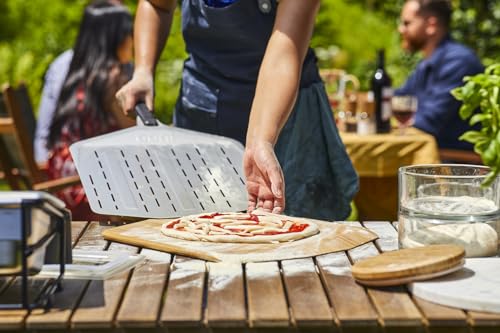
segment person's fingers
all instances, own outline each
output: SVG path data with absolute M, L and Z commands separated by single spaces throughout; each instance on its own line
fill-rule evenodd
M 271 189 L 274 196 L 278 198 L 282 198 L 283 196 L 284 190 L 284 186 L 283 175 L 281 169 L 277 163 L 277 160 L 267 171 L 270 183 L 271 183 Z
M 135 116 L 134 108 L 135 104 L 135 96 L 129 92 L 129 89 L 127 85 L 126 85 L 120 89 L 115 95 L 122 110 L 125 115 L 130 116 Z
M 284 194 L 285 190 L 284 179 L 282 171 L 278 161 L 274 153 L 272 145 L 261 145 L 259 149 L 254 149 L 247 147 L 245 152 L 243 164 L 245 175 L 247 179 L 248 205 L 248 209 L 260 209 L 269 212 L 281 213 L 284 209 L 285 203 Z
M 268 144 L 261 147 L 264 148 L 259 151 L 258 161 L 257 163 L 261 171 L 265 176 L 266 185 L 268 185 L 274 196 L 279 198 L 283 196 L 284 190 L 284 185 L 283 174 L 280 166 L 273 149 L 272 145 Z
M 151 112 L 153 112 L 154 108 L 153 97 L 153 95 L 148 93 L 146 96 L 145 101 L 144 101 L 146 105 Z
M 257 196 L 249 192 L 248 196 L 247 211 L 250 212 L 256 209 L 257 200 Z
M 122 111 L 126 116 L 127 114 L 127 113 L 125 109 L 125 94 L 123 90 L 124 88 L 123 86 L 120 90 L 119 89 L 115 95 L 116 101 L 117 99 L 118 104 L 122 110 Z
M 266 200 L 264 200 L 263 203 L 262 207 L 264 211 L 269 212 L 271 212 L 273 210 L 274 200 L 270 199 Z
M 249 213 L 256 209 L 256 205 L 255 201 L 250 201 L 249 199 L 247 206 L 247 212 L 249 212 Z
M 278 162 L 274 155 L 271 160 L 272 164 L 268 167 L 267 172 L 274 201 L 271 202 L 271 210 L 275 213 L 280 213 L 284 210 L 285 204 L 285 188 L 284 179 L 281 167 L 279 166 Z
M 264 201 L 260 198 L 259 198 L 257 202 L 257 208 L 262 208 L 263 206 Z
M 272 211 L 272 213 L 277 214 L 281 214 L 283 211 L 281 207 L 274 207 Z
M 137 103 L 138 102 L 136 97 L 134 94 L 128 93 L 125 97 L 125 111 L 129 114 L 135 115 L 135 106 Z
M 279 214 L 283 212 L 284 210 L 285 205 L 285 201 L 284 196 L 283 198 L 275 199 L 274 202 L 272 210 L 273 213 Z

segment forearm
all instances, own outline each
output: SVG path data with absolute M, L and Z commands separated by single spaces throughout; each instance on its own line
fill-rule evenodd
M 268 43 L 259 74 L 254 98 L 251 110 L 247 135 L 247 145 L 252 145 L 256 140 L 270 143 L 274 145 L 280 132 L 293 108 L 297 95 L 303 63 L 312 33 L 315 17 L 319 8 L 319 0 L 298 1 L 292 0 L 282 0 L 279 5 L 274 30 Z
M 135 55 L 135 71 L 145 71 L 152 74 L 168 37 L 176 4 L 176 0 L 140 0 L 136 15 L 134 33 Z
M 287 45 L 286 52 L 282 52 L 276 49 L 272 50 L 272 45 L 282 43 L 287 44 L 285 36 L 275 33 L 269 42 L 268 47 L 271 51 L 266 53 L 260 71 L 254 99 L 252 105 L 247 136 L 247 144 L 251 144 L 256 138 L 274 144 L 292 109 L 295 102 L 299 83 L 302 60 L 299 56 L 297 52 L 293 50 L 291 45 Z

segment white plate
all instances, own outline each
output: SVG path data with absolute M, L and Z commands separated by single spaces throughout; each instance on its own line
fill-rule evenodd
M 460 270 L 451 274 L 433 280 L 411 283 L 410 288 L 414 295 L 428 301 L 439 304 L 462 309 L 480 311 L 500 313 L 500 258 L 497 257 L 493 258 L 473 258 L 467 259 L 464 267 Z

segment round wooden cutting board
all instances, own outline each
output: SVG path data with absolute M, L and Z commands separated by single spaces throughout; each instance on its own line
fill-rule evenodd
M 459 269 L 464 265 L 465 250 L 460 246 L 449 244 L 443 244 L 441 245 L 432 245 L 388 252 L 357 262 L 352 268 L 352 275 L 359 283 L 370 286 L 388 286 L 408 283 L 409 282 L 428 279 L 450 273 Z

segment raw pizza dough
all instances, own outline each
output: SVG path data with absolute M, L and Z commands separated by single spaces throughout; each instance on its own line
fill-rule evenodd
M 293 218 L 287 216 L 254 211 L 251 213 L 215 213 L 191 215 L 172 220 L 162 225 L 161 230 L 166 236 L 188 240 L 199 241 L 241 243 L 267 243 L 292 241 L 311 236 L 319 232 L 319 228 L 315 223 L 301 219 Z
M 498 243 L 499 239 L 496 230 L 487 224 L 483 223 L 473 223 L 471 224 L 448 224 L 440 225 L 418 230 L 410 234 L 402 240 L 403 247 L 409 248 L 433 244 L 456 244 L 462 246 L 466 252 L 466 257 L 476 257 L 493 256 L 497 254 Z

